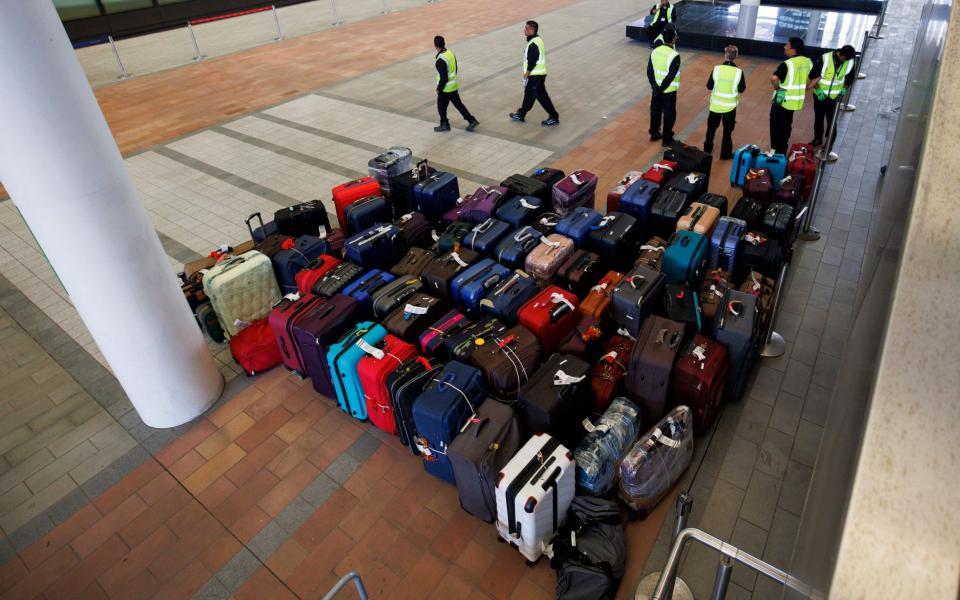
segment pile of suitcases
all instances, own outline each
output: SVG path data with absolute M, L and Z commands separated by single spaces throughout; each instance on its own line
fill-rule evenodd
M 370 176 L 336 186 L 332 192 L 338 228 L 331 228 L 323 202 L 315 201 L 278 211 L 270 223 L 248 221 L 252 240 L 184 268 L 184 292 L 205 331 L 216 339 L 229 339 L 234 357 L 249 375 L 279 364 L 309 379 L 317 392 L 335 401 L 344 412 L 399 437 L 429 473 L 457 486 L 464 510 L 490 523 L 531 562 L 537 560 L 563 525 L 572 502 L 582 496 L 618 498 L 637 515 L 645 515 L 672 487 L 691 461 L 694 435 L 709 430 L 723 402 L 740 396 L 769 324 L 774 283 L 795 239 L 797 216 L 805 201 L 809 148 L 795 147 L 789 160 L 748 146 L 739 150 L 730 179 L 742 185 L 745 196 L 728 212 L 729 199 L 708 192 L 711 156 L 679 143 L 646 171 L 630 171 L 607 196 L 605 214 L 595 209 L 597 177 L 584 169 L 569 173 L 547 168 L 508 177 L 501 184 L 462 194 L 456 176 L 413 161 L 410 149 L 395 147 L 369 161 Z M 609 508 L 583 500 L 573 517 L 608 540 Z M 568 549 L 553 556 L 556 569 L 585 568 L 583 554 Z

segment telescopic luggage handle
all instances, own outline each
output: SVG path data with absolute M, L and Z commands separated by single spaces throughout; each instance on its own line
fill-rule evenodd
M 254 231 L 250 222 L 255 218 L 259 221 L 260 225 L 260 229 L 265 233 L 264 227 L 264 223 L 260 212 L 257 212 L 250 215 L 245 219 L 245 223 L 247 226 L 252 240 L 256 241 L 254 235 Z

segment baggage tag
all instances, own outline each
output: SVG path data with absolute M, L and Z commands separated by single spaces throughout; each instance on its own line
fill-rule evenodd
M 528 202 L 521 197 L 519 200 L 520 206 L 525 209 L 530 210 L 534 210 L 538 208 L 539 207 Z
M 365 341 L 361 338 L 356 341 L 355 345 L 359 348 L 364 352 L 372 356 L 378 360 L 381 360 L 385 357 L 385 353 L 381 350 L 372 345 Z
M 657 442 L 669 447 L 674 448 L 678 448 L 682 445 L 680 442 L 672 439 L 672 438 L 665 436 L 658 427 L 651 435 L 651 439 L 655 442 Z
M 706 345 L 698 345 L 693 349 L 692 353 L 700 362 L 700 369 L 704 370 L 705 366 L 706 354 Z
M 427 314 L 429 307 L 422 307 L 409 304 L 406 304 L 404 311 L 404 319 L 409 320 L 414 315 L 420 315 Z
M 292 302 L 299 300 L 301 296 L 298 292 L 287 294 L 283 297 L 283 298 Z
M 326 240 L 328 235 L 327 230 L 325 226 L 321 224 L 318 229 L 318 238 L 322 240 Z
M 589 418 L 585 418 L 582 423 L 585 430 L 589 433 L 598 432 L 605 433 L 609 430 L 609 426 L 607 424 L 603 424 L 598 426 L 593 425 Z
M 572 376 L 566 373 L 562 370 L 555 371 L 553 382 L 555 386 L 563 386 L 578 383 L 584 380 L 586 376 Z
M 234 327 L 239 331 L 247 327 L 251 324 L 249 321 L 245 321 L 240 319 L 236 319 L 234 322 Z

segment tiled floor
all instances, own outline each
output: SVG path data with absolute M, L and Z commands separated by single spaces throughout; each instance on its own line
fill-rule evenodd
M 108 597 L 316 597 L 346 570 L 359 569 L 374 597 L 552 597 L 556 578 L 544 562 L 528 570 L 513 550 L 495 542 L 494 530 L 459 511 L 455 489 L 429 477 L 397 441 L 364 424 L 352 422 L 301 382 L 277 369 L 254 380 L 239 376 L 225 348 L 214 348 L 230 384 L 224 399 L 199 422 L 162 432 L 143 426 L 117 385 L 11 202 L 0 204 L 0 365 L 0 386 L 13 392 L 0 403 L 0 598 L 71 596 Z M 626 171 L 647 166 L 662 150 L 647 141 L 647 87 L 643 72 L 648 49 L 623 39 L 623 24 L 637 13 L 635 2 L 608 0 L 467 3 L 463 0 L 445 1 L 101 88 L 97 92 L 173 268 L 221 243 L 245 238 L 244 217 L 328 194 L 330 186 L 363 172 L 368 157 L 397 142 L 460 176 L 462 190 L 543 164 L 589 168 L 599 173 L 601 196 Z M 817 219 L 825 237 L 796 253 L 779 326 L 789 343 L 787 356 L 762 362 L 745 401 L 728 407 L 710 444 L 703 440 L 685 482 L 695 496 L 694 523 L 783 565 L 787 561 L 824 420 L 862 257 L 878 155 L 858 156 L 833 169 Z M 520 97 L 516 59 L 522 50 L 519 22 L 537 14 L 550 52 L 550 88 L 564 123 L 554 130 L 504 119 Z M 429 48 L 424 49 L 424 23 L 441 24 L 463 64 L 464 99 L 483 122 L 478 133 L 435 134 Z M 641 575 L 662 565 L 672 500 L 668 497 L 649 519 L 626 528 L 631 555 L 620 597 L 630 597 Z M 705 128 L 707 92 L 701 87 L 716 57 L 686 52 L 677 128 L 681 139 L 699 144 Z M 892 137 L 891 103 L 867 100 L 900 90 L 871 77 L 860 89 L 863 107 L 848 118 L 841 151 L 853 155 L 853 135 L 877 144 Z M 740 107 L 736 141 L 766 141 L 770 62 L 743 58 L 749 87 Z M 899 47 L 887 41 L 874 47 L 893 73 L 912 42 L 908 25 L 898 24 Z M 684 575 L 701 592 L 715 565 L 711 557 L 690 553 Z M 738 571 L 732 596 L 770 598 L 770 591 Z M 737 198 L 726 180 L 726 163 L 716 163 L 710 190 Z M 808 140 L 812 116 L 808 110 L 797 117 L 794 139 Z

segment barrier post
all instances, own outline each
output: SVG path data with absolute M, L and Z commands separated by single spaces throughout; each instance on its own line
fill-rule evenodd
M 334 20 L 332 26 L 336 27 L 342 24 L 342 21 L 338 13 L 336 5 L 336 0 L 331 0 L 331 8 Z
M 116 59 L 120 72 L 118 79 L 124 79 L 128 77 L 126 72 L 116 45 L 112 35 L 107 35 L 108 39 Z
M 193 46 L 195 51 L 195 57 L 191 60 L 198 61 L 204 58 L 201 54 L 194 31 L 191 24 L 188 20 L 187 27 L 190 34 Z
M 885 15 L 886 13 L 888 0 L 884 0 L 882 4 L 880 13 L 875 24 L 875 33 L 870 36 L 874 39 L 885 39 L 881 32 L 881 30 L 884 25 Z
M 720 561 L 715 579 L 713 591 L 711 595 L 711 600 L 725 600 L 729 583 L 732 575 L 733 563 L 729 557 L 724 556 Z
M 785 282 L 789 261 L 785 261 L 782 267 L 775 287 L 771 310 L 770 319 L 764 345 L 761 349 L 760 355 L 765 358 L 770 357 L 770 358 L 782 356 L 785 352 L 786 348 L 785 341 L 781 335 L 775 331 L 774 326 L 778 313 L 783 286 Z
M 841 108 L 841 100 L 838 98 L 834 108 L 830 125 L 826 134 L 826 138 L 823 145 L 820 150 L 816 152 L 814 156 L 822 162 L 835 162 L 839 157 L 837 153 L 833 152 L 833 146 L 835 133 L 838 123 L 839 111 Z M 811 198 L 814 196 L 811 191 Z
M 276 32 L 276 36 L 274 39 L 275 41 L 279 41 L 283 39 L 283 36 L 281 30 L 278 14 L 275 5 L 272 5 L 271 7 L 274 19 Z
M 869 43 L 870 37 L 869 30 L 864 32 L 864 40 L 861 51 L 855 62 L 855 71 L 857 75 L 854 80 L 854 85 L 851 86 L 843 102 L 840 106 L 840 110 L 846 112 L 852 112 L 856 110 L 856 106 L 849 103 L 857 79 L 863 79 L 858 76 L 861 72 L 861 68 Z

